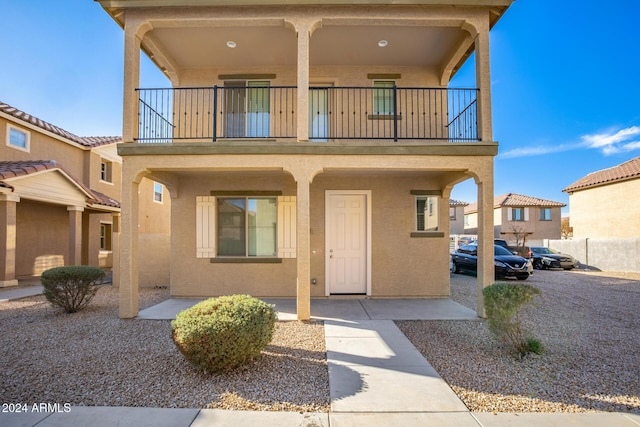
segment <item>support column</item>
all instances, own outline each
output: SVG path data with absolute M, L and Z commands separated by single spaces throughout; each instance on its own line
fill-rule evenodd
M 477 285 L 478 289 L 477 304 L 477 314 L 481 317 L 486 317 L 484 308 L 482 292 L 484 288 L 493 284 L 495 280 L 494 251 L 494 225 L 493 202 L 493 172 L 489 176 L 485 176 L 482 180 L 477 183 L 478 191 L 478 250 L 477 273 Z
M 311 262 L 310 223 L 310 180 L 306 174 L 302 176 L 296 176 L 297 188 L 296 198 L 297 204 L 297 228 L 296 226 L 297 237 L 297 320 L 306 320 L 310 319 L 310 304 L 311 282 L 310 264 Z
M 16 220 L 17 218 L 16 213 L 17 203 L 21 200 L 18 196 L 6 194 L 0 195 L 0 254 L 4 255 L 0 264 L 0 287 L 18 286 L 18 281 L 15 277 L 16 247 Z
M 137 94 L 135 90 L 139 85 L 140 77 L 140 50 L 141 44 L 138 32 L 139 26 L 128 21 L 125 24 L 124 53 L 124 88 L 123 111 L 123 142 L 133 142 L 138 135 L 138 103 Z
M 120 243 L 120 226 L 121 215 L 118 211 L 118 213 L 112 213 L 112 257 L 113 261 L 112 270 L 112 286 L 119 287 L 120 282 L 119 280 L 120 264 L 119 266 Z
M 84 207 L 78 206 L 68 206 L 67 209 L 69 213 L 69 226 L 68 261 L 68 265 L 78 265 L 82 264 L 82 212 L 84 211 Z
M 478 101 L 479 105 L 478 111 L 479 117 L 478 123 L 479 127 L 478 134 L 482 141 L 489 142 L 493 140 L 492 131 L 491 94 L 490 60 L 489 49 L 489 25 L 488 18 L 477 26 L 478 33 L 475 40 L 476 76 L 476 84 L 479 89 L 479 97 Z
M 137 316 L 139 307 L 138 302 L 139 283 L 138 280 L 138 224 L 139 206 L 138 194 L 139 182 L 133 182 L 126 170 L 127 160 L 125 157 L 123 165 L 123 179 L 121 209 L 120 247 L 118 261 L 119 267 L 117 267 L 120 293 L 119 312 L 119 318 L 132 318 Z
M 297 141 L 302 142 L 309 140 L 309 61 L 310 41 L 312 26 L 309 22 L 302 22 L 295 25 L 297 33 L 297 131 Z

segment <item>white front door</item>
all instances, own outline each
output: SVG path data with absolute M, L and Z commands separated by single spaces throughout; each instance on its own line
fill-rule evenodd
M 326 219 L 326 245 L 327 285 L 329 294 L 366 294 L 367 290 L 368 255 L 367 194 L 346 194 L 342 192 L 327 192 Z

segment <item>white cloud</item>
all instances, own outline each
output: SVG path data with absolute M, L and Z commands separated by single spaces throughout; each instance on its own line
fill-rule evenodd
M 538 145 L 524 146 L 507 150 L 499 154 L 498 158 L 505 159 L 534 156 L 543 155 L 574 150 L 587 148 L 600 150 L 606 156 L 619 153 L 640 150 L 640 141 L 635 137 L 640 136 L 640 126 L 633 126 L 622 129 L 614 129 L 603 133 L 583 135 L 579 139 L 583 142 L 572 144 L 544 145 Z
M 582 136 L 583 146 L 590 148 L 600 149 L 605 155 L 608 155 L 625 151 L 630 151 L 638 148 L 638 142 L 634 141 L 629 142 L 628 140 L 640 135 L 640 126 L 633 126 L 616 131 L 614 130 L 608 132 Z
M 562 144 L 555 146 L 529 146 L 521 147 L 509 150 L 499 154 L 498 157 L 503 159 L 523 157 L 542 155 L 572 150 L 578 147 L 575 145 Z

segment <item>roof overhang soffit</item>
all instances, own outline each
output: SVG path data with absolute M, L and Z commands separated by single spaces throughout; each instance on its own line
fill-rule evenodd
M 174 8 L 170 10 L 159 8 L 145 8 L 141 9 L 131 9 L 117 19 L 122 19 L 127 32 L 132 32 L 139 39 L 141 48 L 151 59 L 176 85 L 181 65 L 176 63 L 172 55 L 154 36 L 153 30 L 209 28 L 237 28 L 286 27 L 297 31 L 296 26 L 298 22 L 313 20 L 313 15 L 308 16 L 305 9 L 286 10 L 286 14 L 279 8 L 270 8 L 257 14 L 244 9 L 239 18 L 237 8 L 216 9 L 212 8 Z M 492 25 L 491 20 L 495 13 L 486 8 L 438 8 L 429 11 L 428 16 L 416 17 L 415 8 L 397 8 L 395 18 L 388 18 L 384 8 L 373 8 L 360 15 L 347 16 L 338 9 L 330 9 L 333 15 L 315 18 L 314 28 L 357 25 L 445 28 L 459 29 L 461 36 L 455 47 L 450 52 L 440 68 L 441 80 L 446 83 L 465 62 L 474 49 L 474 41 L 477 34 Z

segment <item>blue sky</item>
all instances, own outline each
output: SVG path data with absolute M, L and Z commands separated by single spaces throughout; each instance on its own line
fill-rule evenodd
M 640 155 L 640 34 L 636 30 L 640 4 L 638 0 L 579 1 L 544 0 L 516 0 L 491 33 L 491 68 L 494 139 L 500 143 L 499 155 L 495 160 L 495 195 L 511 192 L 567 203 L 569 199 L 562 189 L 591 172 L 613 166 Z M 0 40 L 0 100 L 80 136 L 121 135 L 123 32 L 93 0 L 2 0 L 2 36 Z M 141 87 L 167 86 L 167 81 L 145 57 L 141 66 Z M 452 82 L 451 87 L 475 87 L 474 62 L 469 61 Z M 476 201 L 476 184 L 468 180 L 455 188 L 451 197 L 472 203 Z

